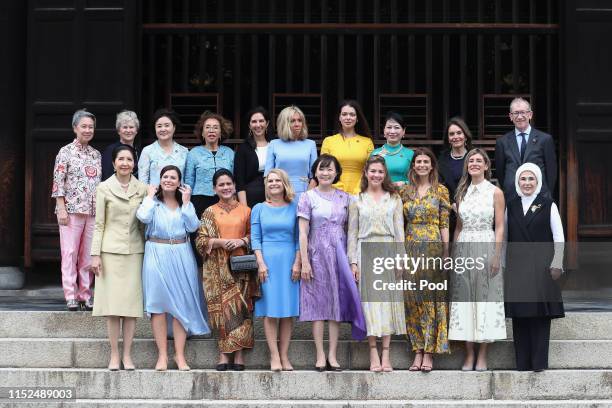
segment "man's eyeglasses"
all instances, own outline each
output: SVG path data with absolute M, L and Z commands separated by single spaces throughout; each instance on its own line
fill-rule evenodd
M 511 115 L 515 117 L 521 116 L 525 116 L 529 113 L 531 113 L 531 110 L 526 110 L 528 111 L 518 111 L 510 112 Z

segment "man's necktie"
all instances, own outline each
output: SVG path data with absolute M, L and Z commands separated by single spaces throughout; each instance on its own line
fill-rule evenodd
M 525 138 L 526 134 L 521 132 L 519 135 L 521 138 L 520 154 L 521 162 L 525 161 L 524 160 L 524 159 L 526 148 L 527 143 Z

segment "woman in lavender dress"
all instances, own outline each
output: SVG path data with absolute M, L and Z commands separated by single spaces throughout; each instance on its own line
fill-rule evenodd
M 338 161 L 334 156 L 323 154 L 313 163 L 312 170 L 317 187 L 302 194 L 299 201 L 297 214 L 299 218 L 300 240 L 300 249 L 302 264 L 300 294 L 300 321 L 313 321 L 313 333 L 317 354 L 315 369 L 320 372 L 326 369 L 337 371 L 341 370 L 336 357 L 340 322 L 351 322 L 353 337 L 360 340 L 365 338 L 366 332 L 360 297 L 346 254 L 346 226 L 350 201 L 350 195 L 332 186 L 340 177 L 342 170 Z M 324 320 L 329 321 L 329 353 L 326 361 L 323 344 Z

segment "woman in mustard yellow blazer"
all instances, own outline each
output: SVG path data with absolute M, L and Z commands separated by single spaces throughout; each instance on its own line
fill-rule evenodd
M 92 268 L 96 276 L 93 316 L 107 316 L 108 335 L 111 347 L 111 356 L 108 368 L 113 371 L 118 370 L 122 361 L 125 370 L 135 370 L 130 351 L 135 329 L 135 319 L 143 316 L 143 297 L 141 276 L 144 248 L 143 226 L 136 217 L 136 212 L 147 192 L 147 186 L 131 175 L 135 162 L 135 152 L 130 146 L 120 145 L 114 149 L 112 156 L 115 174 L 98 186 L 96 197 L 96 219 L 91 251 L 92 259 Z M 123 319 L 123 355 L 120 359 L 118 343 L 121 319 Z

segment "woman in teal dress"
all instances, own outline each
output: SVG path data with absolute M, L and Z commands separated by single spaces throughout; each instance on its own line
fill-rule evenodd
M 374 150 L 370 156 L 378 155 L 384 157 L 389 174 L 394 185 L 401 187 L 408 184 L 408 173 L 414 153 L 412 150 L 402 145 L 401 141 L 405 134 L 406 124 L 402 116 L 395 112 L 388 112 L 385 119 L 384 136 L 387 141 L 383 146 Z
M 270 353 L 270 363 L 272 371 L 292 371 L 293 369 L 288 357 L 288 351 L 294 317 L 299 316 L 299 279 L 301 268 L 299 246 L 299 233 L 296 214 L 297 206 L 287 173 L 279 169 L 271 169 L 266 177 L 265 184 L 266 202 L 256 204 L 251 213 L 251 244 L 257 258 L 259 278 L 262 284 L 262 296 L 255 304 L 255 317 L 264 317 L 264 328 Z M 280 328 L 280 344 L 278 344 L 277 334 Z

